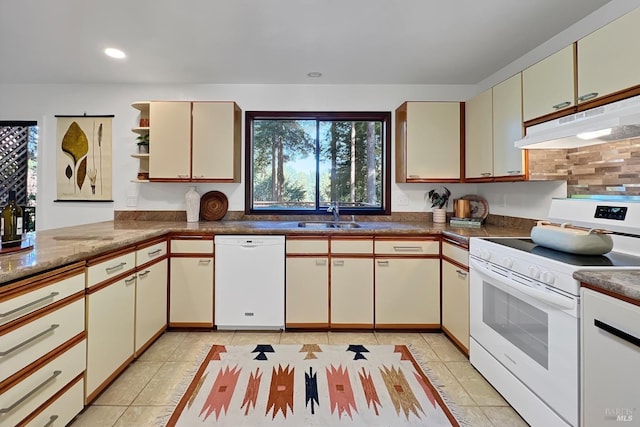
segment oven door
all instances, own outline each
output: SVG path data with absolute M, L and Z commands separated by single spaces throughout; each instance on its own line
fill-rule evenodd
M 472 338 L 537 396 L 572 425 L 577 425 L 578 407 L 578 321 L 577 314 L 578 298 L 564 293 L 525 284 L 530 279 L 489 263 L 471 257 L 470 262 L 470 329 Z

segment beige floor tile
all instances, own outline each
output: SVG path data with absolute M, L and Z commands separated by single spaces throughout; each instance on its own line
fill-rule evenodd
M 191 335 L 186 332 L 166 332 L 158 338 L 138 359 L 141 361 L 159 361 L 163 362 L 168 360 L 169 357 L 186 337 L 186 336 Z
M 162 366 L 165 362 L 154 362 L 136 361 L 129 366 L 94 402 L 95 405 L 109 406 L 130 405 Z
M 508 406 L 508 404 L 502 397 L 469 362 L 446 362 L 444 363 L 471 396 L 478 406 Z
M 493 424 L 495 426 L 523 427 L 527 427 L 528 425 L 520 416 L 517 412 L 510 407 L 497 407 L 483 406 L 481 409 Z
M 262 331 L 255 332 L 251 331 L 236 331 L 231 344 L 236 345 L 259 344 L 280 344 L 280 332 L 266 331 L 262 332 Z
M 165 362 L 158 372 L 149 382 L 143 390 L 139 394 L 132 404 L 134 406 L 175 406 L 181 396 L 183 391 L 187 388 L 198 368 L 198 364 L 193 362 Z
M 444 362 L 433 361 L 423 362 L 422 365 L 428 377 L 432 379 L 433 384 L 440 390 L 445 398 L 449 399 L 457 405 L 464 406 L 476 406 L 475 402 L 472 398 L 454 376 L 447 368 Z
M 409 346 L 416 358 L 422 361 L 438 361 L 440 360 L 434 351 L 422 336 L 421 334 L 417 333 L 378 332 L 375 333 L 377 339 L 380 344 L 403 344 Z
M 484 413 L 480 407 L 474 406 L 457 406 L 455 410 L 460 413 L 461 417 L 466 421 L 469 426 L 478 427 L 494 427 L 494 426 Z M 503 427 L 508 427 L 506 426 L 500 426 Z
M 197 332 L 189 333 L 182 341 L 178 347 L 168 356 L 167 361 L 177 362 L 198 361 L 206 354 L 213 344 L 224 345 L 230 345 L 235 334 L 233 331 L 199 331 Z
M 423 333 L 422 336 L 432 348 L 441 361 L 464 361 L 468 360 L 464 354 L 457 349 L 443 333 Z
M 280 344 L 329 344 L 328 332 L 282 332 L 280 339 Z
M 85 411 L 78 415 L 71 424 L 74 427 L 112 427 L 127 409 L 127 406 L 96 406 L 92 405 L 85 409 Z
M 113 426 L 115 427 L 153 427 L 158 426 L 160 422 L 162 422 L 165 416 L 170 416 L 173 408 L 172 406 L 130 406 Z
M 360 344 L 364 345 L 369 344 L 378 344 L 375 334 L 372 332 L 349 332 L 331 331 L 328 332 L 329 344 Z

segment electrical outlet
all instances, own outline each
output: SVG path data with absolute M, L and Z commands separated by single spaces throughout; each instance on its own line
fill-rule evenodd
M 135 207 L 137 206 L 138 198 L 137 196 L 127 196 L 126 202 L 126 206 L 129 207 Z

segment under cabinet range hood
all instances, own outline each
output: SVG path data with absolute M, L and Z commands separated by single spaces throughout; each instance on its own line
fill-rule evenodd
M 622 140 L 640 136 L 640 95 L 580 112 L 536 125 L 528 127 L 524 138 L 515 142 L 515 147 L 526 149 L 567 149 Z

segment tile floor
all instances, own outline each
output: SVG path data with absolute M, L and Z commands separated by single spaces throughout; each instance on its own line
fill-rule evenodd
M 473 426 L 523 426 L 527 425 L 509 405 L 471 365 L 463 354 L 441 333 L 412 333 L 378 332 L 357 333 L 343 332 L 258 332 L 209 331 L 205 332 L 166 332 L 139 358 L 134 362 L 88 407 L 72 423 L 73 427 L 129 426 L 133 427 L 154 426 L 160 416 L 170 411 L 177 402 L 172 402 L 175 386 L 197 367 L 196 362 L 210 344 L 292 343 L 369 344 L 410 344 L 418 357 L 428 366 L 449 397 L 455 402 Z

